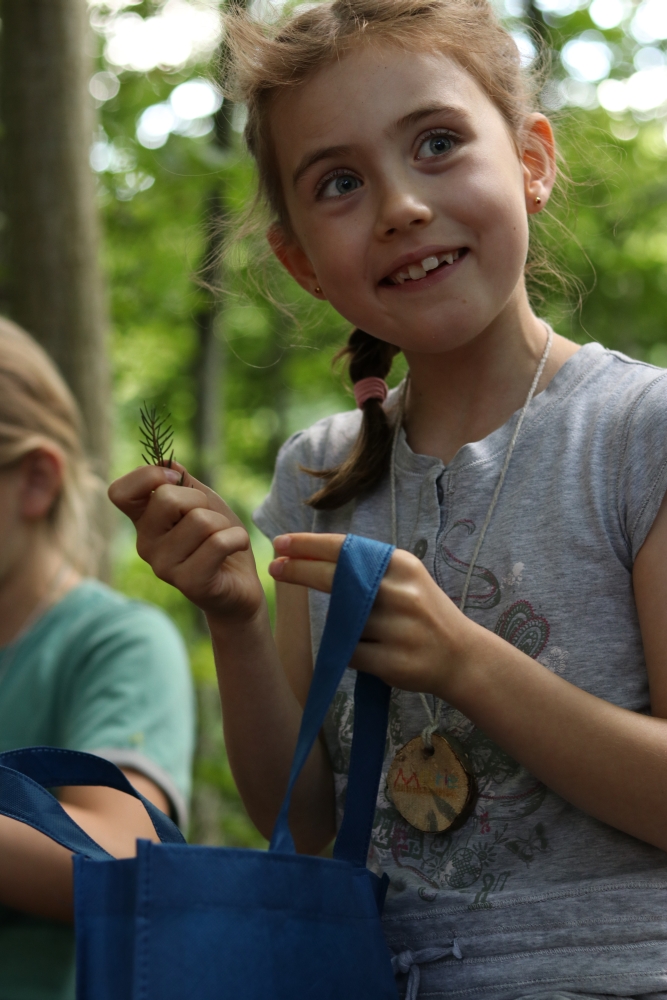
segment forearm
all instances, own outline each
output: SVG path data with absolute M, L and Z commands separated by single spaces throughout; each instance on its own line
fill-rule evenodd
M 0 815 L 0 904 L 40 917 L 71 922 L 73 914 L 72 852 L 26 824 Z M 59 800 L 66 813 L 97 843 L 115 858 L 135 856 L 137 838 L 157 840 L 157 836 L 148 815 L 141 802 L 122 792 L 101 786 L 72 786 L 59 789 Z M 150 780 L 129 770 L 126 775 L 149 798 L 161 806 L 168 807 L 166 797 Z
M 667 721 L 625 710 L 588 693 L 567 682 L 487 630 L 472 625 L 471 641 L 462 657 L 461 668 L 450 673 L 443 696 L 541 781 L 568 801 L 598 819 L 667 851 L 667 733 Z
M 35 916 L 71 923 L 73 910 L 72 852 L 60 846 L 41 833 L 17 821 L 0 815 L 0 904 Z
M 225 741 L 231 768 L 241 796 L 253 822 L 266 837 L 270 837 L 285 791 L 303 710 L 288 682 L 271 633 L 266 606 L 262 605 L 261 612 L 246 625 L 227 625 L 224 621 L 209 619 L 221 698 Z M 333 778 L 327 752 L 318 740 L 294 790 L 290 815 L 290 827 L 298 849 L 307 853 L 319 853 L 335 834 Z

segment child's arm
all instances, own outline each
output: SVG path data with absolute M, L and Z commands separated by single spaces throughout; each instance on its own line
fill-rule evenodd
M 252 820 L 263 834 L 269 838 L 284 794 L 302 714 L 300 699 L 310 664 L 293 653 L 307 648 L 307 605 L 287 587 L 280 596 L 281 623 L 278 632 L 290 677 L 289 681 L 271 633 L 266 604 L 245 528 L 228 506 L 212 491 L 185 473 L 185 485 L 180 487 L 180 472 L 160 467 L 143 467 L 114 482 L 108 492 L 113 502 L 134 521 L 137 531 L 137 550 L 160 578 L 173 585 L 205 612 L 212 638 L 222 703 L 225 738 L 230 764 L 241 795 Z M 334 791 L 330 764 L 324 747 L 317 742 L 295 790 L 290 825 L 298 849 L 317 854 L 334 836 Z
M 667 598 L 667 499 L 634 565 L 634 583 L 651 689 L 653 717 L 648 717 L 611 704 L 572 685 L 491 632 L 467 619 L 431 579 L 421 562 L 405 551 L 395 553 L 351 666 L 375 674 L 397 688 L 433 693 L 459 709 L 507 752 L 562 797 L 598 819 L 667 851 Z M 329 592 L 343 535 L 286 534 L 274 542 L 279 557 L 271 566 L 272 575 L 280 580 Z
M 36 916 L 71 922 L 73 914 L 72 852 L 27 825 L 0 815 L 0 904 Z M 63 789 L 59 797 L 64 809 L 94 840 L 115 857 L 130 857 L 135 855 L 137 838 L 158 840 L 150 819 L 140 801 L 122 792 L 104 787 L 72 787 Z M 141 793 L 165 812 L 169 813 L 169 805 L 165 795 L 154 783 L 139 773 L 127 769 L 126 776 Z

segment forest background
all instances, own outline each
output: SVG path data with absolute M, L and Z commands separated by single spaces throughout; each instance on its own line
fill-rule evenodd
M 331 367 L 332 356 L 345 341 L 347 326 L 326 304 L 316 304 L 279 273 L 255 238 L 240 241 L 223 267 L 217 263 L 220 226 L 240 215 L 253 196 L 254 172 L 242 148 L 243 108 L 223 103 L 216 88 L 216 66 L 221 44 L 216 0 L 88 0 L 93 67 L 88 90 L 97 116 L 88 154 L 102 226 L 103 268 L 108 298 L 113 397 L 111 473 L 117 476 L 140 463 L 139 409 L 145 402 L 171 417 L 176 457 L 216 488 L 248 524 L 270 606 L 274 596 L 266 570 L 272 547 L 251 525 L 250 514 L 268 490 L 277 449 L 290 434 L 333 412 L 354 405 L 348 386 Z M 541 107 L 554 120 L 563 157 L 561 193 L 532 232 L 541 251 L 530 284 L 537 309 L 562 333 L 582 343 L 591 339 L 667 368 L 667 1 L 655 0 L 496 0 L 499 13 L 515 36 L 524 60 L 531 63 L 540 39 L 549 57 L 540 88 Z M 119 518 L 114 525 L 110 573 L 113 584 L 127 594 L 161 605 L 181 627 L 190 651 L 199 715 L 191 839 L 202 843 L 260 846 L 264 843 L 245 815 L 225 757 L 210 644 L 200 615 L 175 591 L 159 581 L 136 554 L 132 526 Z M 267 0 L 253 0 L 256 17 L 273 18 L 278 9 Z M 268 286 L 289 311 L 276 307 L 262 290 Z M 397 362 L 392 380 L 400 379 L 403 367 Z M 17 0 L 5 0 L 4 15 Z

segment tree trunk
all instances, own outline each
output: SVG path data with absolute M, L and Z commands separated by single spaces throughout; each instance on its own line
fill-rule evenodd
M 0 82 L 5 190 L 8 230 L 7 297 L 10 315 L 38 339 L 56 362 L 82 408 L 87 448 L 98 472 L 106 476 L 109 452 L 109 381 L 105 338 L 107 322 L 98 259 L 98 231 L 94 181 L 88 161 L 93 129 L 93 109 L 87 86 L 91 72 L 91 43 L 86 0 L 1 0 L 2 26 L 0 49 Z

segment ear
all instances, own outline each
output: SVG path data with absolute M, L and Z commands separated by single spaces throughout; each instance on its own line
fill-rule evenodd
M 316 298 L 325 298 L 319 284 L 317 276 L 308 257 L 296 239 L 287 235 L 284 229 L 279 224 L 274 224 L 268 229 L 267 238 L 273 252 L 280 262 L 299 285 Z
M 527 127 L 521 159 L 523 172 L 527 214 L 535 214 L 544 208 L 551 194 L 556 178 L 556 149 L 553 131 L 549 120 L 543 115 L 537 113 L 530 116 Z
M 62 489 L 64 473 L 64 458 L 57 449 L 38 448 L 28 453 L 22 460 L 20 466 L 21 481 L 19 507 L 20 514 L 25 520 L 32 521 L 41 520 L 48 516 Z

